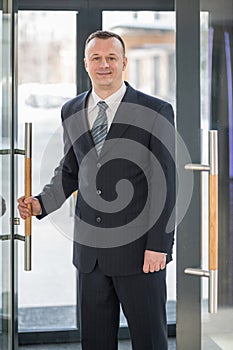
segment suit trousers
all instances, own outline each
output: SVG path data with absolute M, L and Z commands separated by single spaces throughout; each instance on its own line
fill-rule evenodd
M 123 276 L 107 276 L 102 272 L 97 264 L 91 273 L 83 273 L 79 272 L 79 306 L 82 350 L 117 350 L 118 339 L 117 339 L 119 324 L 120 304 L 127 320 L 131 338 L 133 350 L 167 350 L 167 333 L 166 310 L 166 269 L 158 272 L 145 274 L 145 273 Z

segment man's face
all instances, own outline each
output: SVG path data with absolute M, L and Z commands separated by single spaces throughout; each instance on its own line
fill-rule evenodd
M 123 50 L 122 46 L 120 42 L 117 38 L 112 37 L 107 39 L 93 38 L 88 44 L 86 48 L 84 61 L 86 70 L 88 73 L 92 82 L 93 87 L 97 93 L 106 92 L 113 93 L 119 89 L 122 83 L 122 72 L 125 70 L 127 62 L 127 58 L 123 56 Z

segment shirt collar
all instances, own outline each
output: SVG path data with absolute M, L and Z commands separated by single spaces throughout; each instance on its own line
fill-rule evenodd
M 125 93 L 127 88 L 124 82 L 122 82 L 122 84 L 120 88 L 114 93 L 105 99 L 104 100 L 99 97 L 95 92 L 94 89 L 92 91 L 90 97 L 89 105 L 91 110 L 94 109 L 99 101 L 105 101 L 110 109 L 114 108 L 114 106 L 116 103 L 120 103 Z

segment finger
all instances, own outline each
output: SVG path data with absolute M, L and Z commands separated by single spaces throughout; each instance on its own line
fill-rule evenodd
M 20 210 L 24 210 L 28 208 L 27 205 L 28 204 L 23 203 L 19 203 L 18 206 L 19 211 Z
M 164 270 L 166 266 L 166 265 L 167 264 L 163 262 L 161 263 L 157 263 L 154 267 L 154 271 L 159 272 L 157 271 Z
M 18 205 L 18 207 L 20 215 L 27 216 L 31 215 L 30 214 L 30 211 L 27 207 L 26 205 L 26 207 Z
M 20 196 L 22 197 L 19 197 L 17 201 L 19 202 L 17 203 L 23 202 L 25 198 L 25 196 Z
M 26 218 L 30 217 L 30 214 L 22 212 L 20 212 L 20 217 L 25 220 Z
M 161 266 L 161 270 L 165 269 L 166 265 L 166 263 L 162 263 Z
M 18 200 L 19 206 L 22 207 L 26 207 L 27 206 L 24 202 L 25 198 L 24 195 L 22 198 L 21 196 Z
M 149 273 L 149 265 L 150 264 L 144 263 L 143 268 L 143 272 L 145 273 Z
M 36 200 L 32 197 L 29 197 L 25 199 L 24 202 L 26 204 L 32 204 L 34 200 L 35 201 Z
M 27 217 L 25 214 L 20 212 L 20 216 L 24 221 Z
M 23 216 L 25 215 L 20 214 L 20 217 L 24 220 L 26 220 L 27 217 Z
M 22 208 L 21 213 L 26 216 L 30 216 L 31 212 L 29 209 L 23 209 Z

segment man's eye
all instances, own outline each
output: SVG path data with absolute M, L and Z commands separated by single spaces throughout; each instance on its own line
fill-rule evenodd
M 109 57 L 109 60 L 115 60 L 115 57 Z
M 99 57 L 94 57 L 93 60 L 97 60 L 95 61 L 99 60 Z

